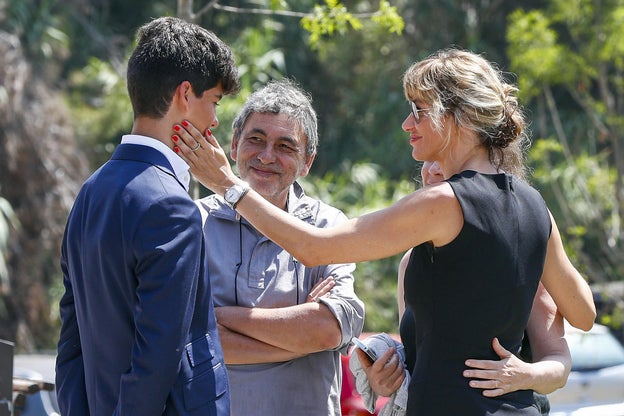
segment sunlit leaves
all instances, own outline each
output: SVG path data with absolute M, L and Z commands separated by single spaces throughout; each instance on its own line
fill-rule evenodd
M 602 45 L 599 56 L 604 61 L 610 61 L 620 70 L 624 70 L 624 31 L 621 29 L 624 28 L 624 5 L 616 8 L 607 16 L 604 23 L 606 28 L 602 40 Z M 622 81 L 622 77 L 620 77 L 618 81 L 620 83 L 619 88 L 623 88 Z
M 405 25 L 402 17 L 399 15 L 395 6 L 390 6 L 389 2 L 385 1 L 380 1 L 379 11 L 373 14 L 371 20 L 379 25 L 380 27 L 385 29 L 392 33 L 399 35 L 401 34 L 403 30 Z
M 336 0 L 326 0 L 325 5 L 315 5 L 312 15 L 302 18 L 301 23 L 302 27 L 310 33 L 309 43 L 313 47 L 317 47 L 319 43 L 324 36 L 332 36 L 336 34 L 344 34 L 350 29 L 359 30 L 362 26 L 361 22 L 348 12 L 345 6 L 340 3 Z
M 527 11 L 519 9 L 510 15 L 507 33 L 508 49 L 512 70 L 517 73 L 522 96 L 526 104 L 538 104 L 541 111 L 535 114 L 535 122 L 542 136 L 554 135 L 554 139 L 537 138 L 532 151 L 532 161 L 535 168 L 535 177 L 557 202 L 552 207 L 560 212 L 569 241 L 577 241 L 576 247 L 585 264 L 597 280 L 615 279 L 622 274 L 622 231 L 624 217 L 622 181 L 624 162 L 619 154 L 622 147 L 624 124 L 621 108 L 624 97 L 624 31 L 624 0 L 550 0 L 545 8 Z
M 558 35 L 550 26 L 550 21 L 541 11 L 537 10 L 526 12 L 522 10 L 517 10 L 510 15 L 507 36 L 509 44 L 509 53 L 512 70 L 520 75 L 519 80 L 519 88 L 524 97 L 531 97 L 540 93 L 542 83 L 551 83 L 557 80 L 562 74 L 562 64 L 564 60 L 565 50 L 558 42 Z
M 337 0 L 325 0 L 325 4 L 316 4 L 311 14 L 301 19 L 301 24 L 304 29 L 310 33 L 309 42 L 312 48 L 318 48 L 324 38 L 339 35 L 343 35 L 350 30 L 358 30 L 362 29 L 363 25 L 361 18 L 353 14 L 341 3 Z M 387 1 L 381 1 L 378 11 L 372 14 L 370 18 L 375 24 L 391 33 L 401 34 L 404 27 L 404 23 L 402 18 L 398 13 L 396 7 L 391 6 Z

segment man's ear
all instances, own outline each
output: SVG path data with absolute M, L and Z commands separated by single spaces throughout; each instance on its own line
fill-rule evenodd
M 238 137 L 239 137 L 236 129 L 235 129 L 232 136 L 232 139 L 230 147 L 230 155 L 231 159 L 235 161 L 237 156 L 237 151 L 238 141 L 239 143 Z
M 303 177 L 307 176 L 315 159 L 316 153 L 311 154 L 313 155 L 306 156 L 306 160 L 304 169 L 301 171 L 299 176 Z
M 175 90 L 174 99 L 183 113 L 189 112 L 190 106 L 189 95 L 193 94 L 192 85 L 189 81 L 182 81 Z

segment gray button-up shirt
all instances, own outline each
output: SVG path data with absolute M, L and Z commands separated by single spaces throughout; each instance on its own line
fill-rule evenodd
M 226 204 L 220 196 L 212 195 L 198 201 L 204 224 L 210 277 L 215 306 L 237 305 L 247 307 L 278 308 L 305 302 L 308 293 L 315 284 L 329 275 L 333 275 L 336 283 L 329 295 L 320 299 L 334 314 L 341 328 L 342 340 L 337 349 L 310 354 L 304 357 L 285 362 L 247 365 L 228 365 L 233 416 L 272 415 L 340 416 L 341 368 L 340 352 L 346 353 L 352 337 L 361 334 L 364 318 L 364 304 L 354 293 L 353 282 L 354 263 L 338 264 L 306 268 L 287 252 L 257 231 Z M 346 220 L 346 216 L 339 210 L 305 195 L 300 186 L 296 182 L 290 190 L 288 206 L 290 214 L 318 227 L 331 227 Z

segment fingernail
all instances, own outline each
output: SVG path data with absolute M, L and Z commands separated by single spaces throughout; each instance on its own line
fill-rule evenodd
M 212 133 L 210 129 L 206 129 L 206 135 L 208 136 L 212 136 Z
M 179 139 L 177 135 L 172 135 L 172 140 L 175 142 L 177 142 Z
M 183 120 L 182 123 L 183 126 L 187 127 L 189 124 L 186 120 Z
M 174 147 L 173 149 L 175 153 L 179 153 L 180 150 L 179 147 L 175 146 Z
M 178 125 L 174 125 L 174 127 L 173 127 L 175 131 L 180 131 L 181 127 Z

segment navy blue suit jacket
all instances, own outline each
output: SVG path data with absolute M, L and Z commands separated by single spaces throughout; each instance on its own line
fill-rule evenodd
M 70 213 L 63 240 L 61 258 L 65 293 L 60 302 L 62 323 L 56 367 L 56 385 L 62 416 L 109 415 L 229 415 L 229 391 L 225 364 L 216 326 L 208 272 L 205 263 L 205 245 L 198 208 L 175 176 L 166 156 L 151 147 L 121 143 L 110 160 L 85 182 Z

